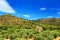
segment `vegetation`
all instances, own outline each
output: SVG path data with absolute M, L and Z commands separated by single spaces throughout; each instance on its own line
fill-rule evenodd
M 20 18 L 14 17 L 16 16 L 12 16 L 9 14 L 4 15 L 0 16 L 0 40 L 6 40 L 4 39 L 15 40 L 30 40 L 28 39 L 37 40 L 52 40 L 60 36 L 60 24 L 59 26 L 60 22 L 60 19 L 55 18 L 51 18 L 50 20 L 50 18 L 46 19 L 36 20 L 27 20 Z

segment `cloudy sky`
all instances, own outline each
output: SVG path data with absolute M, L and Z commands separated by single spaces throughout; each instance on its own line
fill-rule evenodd
M 0 15 L 8 13 L 18 17 L 20 17 L 32 20 L 36 19 L 47 18 L 60 18 L 60 0 L 0 0 Z

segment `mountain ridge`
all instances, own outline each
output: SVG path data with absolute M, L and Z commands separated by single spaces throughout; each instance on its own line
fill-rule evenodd
M 47 26 L 48 24 L 50 28 L 50 24 L 53 28 L 55 27 L 56 28 L 60 28 L 60 24 L 59 26 L 60 22 L 60 18 L 49 18 L 45 19 L 47 18 L 36 20 L 28 20 L 21 18 L 19 18 L 15 16 L 13 16 L 9 14 L 3 14 L 5 15 L 1 15 L 0 18 L 0 26 L 13 26 L 16 27 L 14 26 L 19 27 L 29 26 L 27 27 L 37 26 L 42 27 L 41 24 L 46 25 Z

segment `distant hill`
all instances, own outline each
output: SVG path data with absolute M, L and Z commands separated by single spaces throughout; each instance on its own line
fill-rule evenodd
M 53 28 L 59 28 L 60 30 L 60 18 L 43 18 L 45 19 L 40 19 L 35 21 L 39 24 L 37 25 L 43 24 L 49 27 L 49 26 Z
M 58 23 L 59 25 L 60 21 L 60 18 L 44 18 L 46 19 L 41 19 L 36 21 L 39 22 L 43 24 L 48 24 L 53 25 Z

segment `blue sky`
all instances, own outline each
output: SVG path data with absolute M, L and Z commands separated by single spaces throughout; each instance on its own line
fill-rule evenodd
M 23 18 L 32 20 L 44 18 L 54 18 L 52 17 L 56 18 L 60 18 L 60 0 L 0 0 L 0 15 L 8 13 L 18 17 L 22 17 Z

